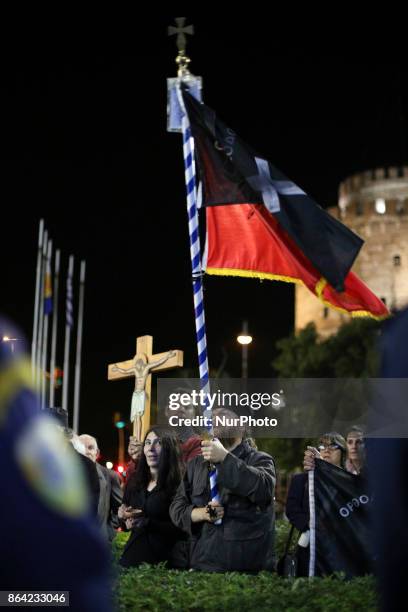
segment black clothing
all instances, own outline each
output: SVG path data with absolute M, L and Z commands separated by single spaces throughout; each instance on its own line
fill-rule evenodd
M 185 476 L 170 507 L 170 515 L 174 523 L 190 535 L 190 567 L 206 571 L 241 571 L 256 572 L 265 569 L 274 569 L 274 519 L 273 496 L 275 484 L 275 468 L 273 460 L 268 454 L 256 451 L 247 442 L 243 442 L 225 457 L 223 462 L 217 465 L 218 473 L 218 486 L 225 513 L 221 526 L 206 522 L 192 523 L 191 514 L 194 507 L 205 507 L 210 500 L 210 491 L 208 473 L 208 463 L 199 455 L 187 463 Z
M 119 520 L 117 515 L 119 507 L 122 502 L 123 492 L 121 486 L 120 476 L 115 472 L 106 468 L 98 463 L 96 463 L 96 468 L 98 473 L 100 488 L 98 508 L 98 519 L 103 535 L 111 542 L 116 534 L 116 528 L 119 527 Z
M 309 505 L 308 482 L 308 474 L 306 473 L 297 474 L 292 477 L 287 497 L 286 508 L 286 514 L 291 524 L 300 532 L 306 532 L 309 528 Z M 309 576 L 309 566 L 310 546 L 305 547 L 297 546 L 297 562 L 298 560 L 297 576 Z
M 308 483 L 308 473 L 303 473 L 294 475 L 291 480 L 287 496 L 286 507 L 286 514 L 291 524 L 302 533 L 309 529 L 309 508 Z
M 96 466 L 92 460 L 78 452 L 76 452 L 84 469 L 86 481 L 88 486 L 88 490 L 90 495 L 91 501 L 91 509 L 92 515 L 96 517 L 98 513 L 98 506 L 100 490 L 99 478 Z
M 136 566 L 144 562 L 154 564 L 164 561 L 168 562 L 173 567 L 172 553 L 176 543 L 184 537 L 181 531 L 174 526 L 170 519 L 169 512 L 169 507 L 171 500 L 164 490 L 160 489 L 156 486 L 151 492 L 144 489 L 137 489 L 129 483 L 124 493 L 123 504 L 133 508 L 143 510 L 143 516 L 136 520 L 129 539 L 119 563 L 125 567 Z
M 378 557 L 378 565 L 377 569 L 383 612 L 397 612 L 405 609 L 406 576 L 408 541 L 408 531 L 407 527 L 408 505 L 407 469 L 408 461 L 408 441 L 402 433 L 400 438 L 372 438 L 367 440 L 368 469 L 374 492 L 373 525 L 373 539 Z M 390 379 L 408 378 L 408 309 L 405 309 L 385 323 L 381 337 L 381 377 Z M 382 406 L 372 424 L 376 429 L 381 422 L 378 417 L 385 411 L 386 417 L 383 424 L 387 426 L 392 418 L 390 411 L 396 418 L 396 422 L 401 422 L 401 432 L 406 430 L 406 397 L 404 381 L 394 381 L 391 386 L 390 381 L 384 381 L 387 385 L 387 400 Z M 383 392 L 378 398 L 378 403 L 384 401 L 381 396 Z

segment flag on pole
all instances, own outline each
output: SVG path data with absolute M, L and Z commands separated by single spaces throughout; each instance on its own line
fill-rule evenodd
M 269 162 L 242 141 L 238 135 L 219 120 L 213 110 L 198 101 L 185 90 L 183 96 L 195 143 L 196 159 L 202 186 L 202 205 L 207 207 L 222 205 L 247 205 L 245 215 L 256 209 L 267 225 L 277 229 L 296 246 L 306 264 L 313 267 L 336 291 L 343 291 L 346 277 L 363 243 L 362 239 L 320 207 L 317 203 Z M 257 236 L 253 235 L 252 240 L 256 243 Z
M 44 284 L 44 314 L 47 315 L 51 314 L 53 305 L 52 292 L 52 283 L 51 268 L 51 264 L 50 257 L 47 257 L 45 273 Z
M 66 324 L 69 328 L 73 329 L 73 297 L 72 276 L 72 272 L 70 267 L 67 278 L 66 289 Z
M 280 226 L 277 220 L 262 206 L 245 204 L 241 205 L 207 208 L 207 250 L 206 273 L 214 275 L 249 277 L 304 284 L 310 291 L 326 305 L 355 317 L 368 316 L 377 319 L 388 317 L 389 313 L 383 302 L 352 272 L 347 273 L 344 284 L 344 291 L 338 292 L 325 280 L 291 238 Z

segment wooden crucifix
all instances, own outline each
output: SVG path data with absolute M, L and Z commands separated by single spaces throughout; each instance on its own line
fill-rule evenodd
M 163 353 L 153 354 L 153 336 L 143 336 L 137 338 L 136 349 L 136 354 L 132 359 L 125 361 L 108 365 L 108 380 L 117 380 L 131 377 L 135 377 L 135 386 L 132 398 L 130 421 L 133 422 L 133 428 L 134 434 L 138 441 L 142 441 L 150 426 L 151 400 L 151 373 L 168 370 L 183 366 L 183 351 L 179 350 L 173 350 Z

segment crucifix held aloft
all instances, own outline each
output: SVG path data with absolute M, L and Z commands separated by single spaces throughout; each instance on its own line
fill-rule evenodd
M 173 350 L 163 353 L 153 354 L 153 336 L 143 336 L 137 338 L 136 349 L 136 354 L 132 359 L 125 361 L 108 365 L 108 380 L 118 380 L 131 377 L 135 377 L 135 386 L 132 398 L 130 421 L 133 422 L 134 436 L 141 442 L 150 426 L 151 398 L 151 373 L 168 370 L 183 366 L 183 351 L 177 350 Z

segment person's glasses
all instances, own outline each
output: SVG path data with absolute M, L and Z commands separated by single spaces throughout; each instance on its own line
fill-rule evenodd
M 318 446 L 318 450 L 321 451 L 327 450 L 332 451 L 337 450 L 341 448 L 338 444 L 334 443 L 333 443 L 325 445 L 323 444 L 322 444 Z
M 364 440 L 361 438 L 351 438 L 347 440 L 347 444 L 350 445 L 354 442 L 352 441 L 354 441 L 356 445 L 362 445 L 364 444 Z

